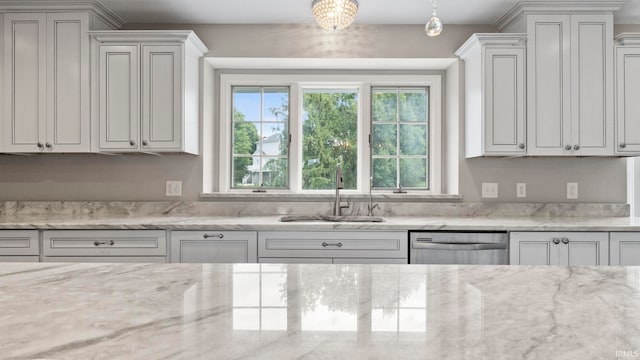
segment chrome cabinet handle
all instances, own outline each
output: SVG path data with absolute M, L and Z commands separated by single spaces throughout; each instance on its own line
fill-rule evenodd
M 220 234 L 222 233 L 218 234 L 205 234 L 204 233 L 203 238 L 207 239 L 210 238 L 220 238 L 220 239 L 224 238 L 224 234 Z
M 574 150 L 579 150 L 580 148 L 580 146 L 576 144 L 574 147 Z
M 44 147 L 43 143 L 39 142 L 38 141 L 37 146 L 38 148 L 42 149 Z
M 108 242 L 104 242 L 96 241 L 94 242 L 94 246 L 106 245 L 107 243 Z M 110 240 L 108 243 L 111 247 L 112 246 L 116 243 L 115 242 L 114 240 Z
M 561 242 L 559 238 L 554 238 L 553 237 L 552 242 L 557 245 L 558 244 Z
M 336 243 L 331 243 L 323 242 L 322 245 L 324 247 L 335 246 L 340 248 L 344 245 L 340 242 Z
M 45 146 L 50 149 L 52 148 L 52 144 L 49 142 L 47 142 Z
M 620 143 L 619 146 L 621 148 L 625 148 L 626 146 L 626 144 L 624 143 Z
M 135 146 L 136 144 L 137 143 L 133 140 L 130 140 L 130 146 Z
M 525 148 L 525 144 L 521 143 L 517 146 L 521 149 L 524 149 Z
M 142 143 L 143 146 L 147 146 L 148 144 L 149 143 L 145 140 L 143 140 Z
M 567 150 L 571 150 L 572 148 L 572 146 L 570 145 L 566 145 L 565 148 Z
M 562 237 L 562 243 L 566 245 L 566 244 L 570 244 L 568 243 L 570 242 L 568 238 L 564 237 L 563 239 Z

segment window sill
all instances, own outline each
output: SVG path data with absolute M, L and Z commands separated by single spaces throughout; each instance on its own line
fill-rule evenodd
M 317 202 L 334 200 L 335 195 L 331 194 L 303 194 L 277 193 L 204 193 L 200 194 L 200 201 L 239 202 L 277 202 L 281 201 L 294 202 Z M 462 202 L 463 198 L 462 195 L 426 195 L 409 192 L 404 194 L 378 193 L 372 194 L 372 199 L 377 202 Z M 366 194 L 357 194 L 341 193 L 341 199 L 346 202 L 346 200 L 360 202 L 368 201 L 370 197 Z

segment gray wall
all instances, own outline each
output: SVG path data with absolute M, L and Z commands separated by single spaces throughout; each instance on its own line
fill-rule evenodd
M 201 191 L 202 173 L 201 157 L 188 155 L 153 156 L 149 155 L 127 155 L 119 156 L 66 154 L 24 156 L 0 155 L 0 200 L 165 200 L 165 180 L 183 180 L 183 200 L 197 200 Z M 366 57 L 396 58 L 431 57 L 452 58 L 455 50 L 474 32 L 496 32 L 494 26 L 447 26 L 440 37 L 433 39 L 425 36 L 421 25 L 354 26 L 339 34 L 328 34 L 318 30 L 315 26 L 287 25 L 151 25 L 128 25 L 128 28 L 153 28 L 194 29 L 211 50 L 209 56 L 224 57 Z M 515 182 L 528 182 L 528 202 L 565 201 L 566 181 L 580 182 L 580 202 L 625 202 L 626 167 L 623 159 L 567 159 L 527 158 L 523 159 L 462 159 L 460 165 L 460 190 L 466 201 L 480 201 L 479 192 L 481 182 L 499 182 L 500 201 L 515 201 Z M 640 31 L 638 26 L 625 26 L 623 31 Z

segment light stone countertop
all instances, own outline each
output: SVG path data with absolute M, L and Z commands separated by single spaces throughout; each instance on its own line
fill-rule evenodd
M 574 360 L 579 359 L 617 359 L 640 350 L 640 267 L 599 267 L 444 266 L 408 265 L 147 264 L 21 264 L 2 263 L 0 267 L 0 357 L 4 359 L 290 359 L 506 359 Z
M 406 216 L 384 217 L 384 223 L 362 223 L 310 221 L 300 222 L 278 222 L 279 216 L 112 216 L 80 217 L 66 216 L 8 216 L 0 217 L 0 229 L 156 229 L 179 230 L 295 230 L 472 230 L 511 231 L 640 231 L 640 218 L 618 217 L 481 217 L 473 216 L 451 217 L 410 217 Z

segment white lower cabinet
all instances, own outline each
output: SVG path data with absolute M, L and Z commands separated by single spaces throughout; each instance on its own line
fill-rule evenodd
M 636 232 L 612 232 L 610 235 L 610 265 L 615 266 L 640 266 L 640 233 Z
M 170 258 L 172 263 L 257 263 L 257 233 L 253 231 L 174 231 L 170 233 L 171 242 L 171 253 Z
M 52 230 L 43 232 L 43 261 L 49 262 L 166 262 L 166 230 Z
M 510 265 L 534 265 L 595 266 L 609 264 L 609 232 L 510 232 Z
M 397 263 L 406 265 L 408 257 L 408 236 L 406 231 L 264 231 L 258 233 L 258 251 L 259 263 L 321 263 L 384 264 Z
M 38 230 L 0 230 L 0 262 L 39 262 L 39 234 Z

